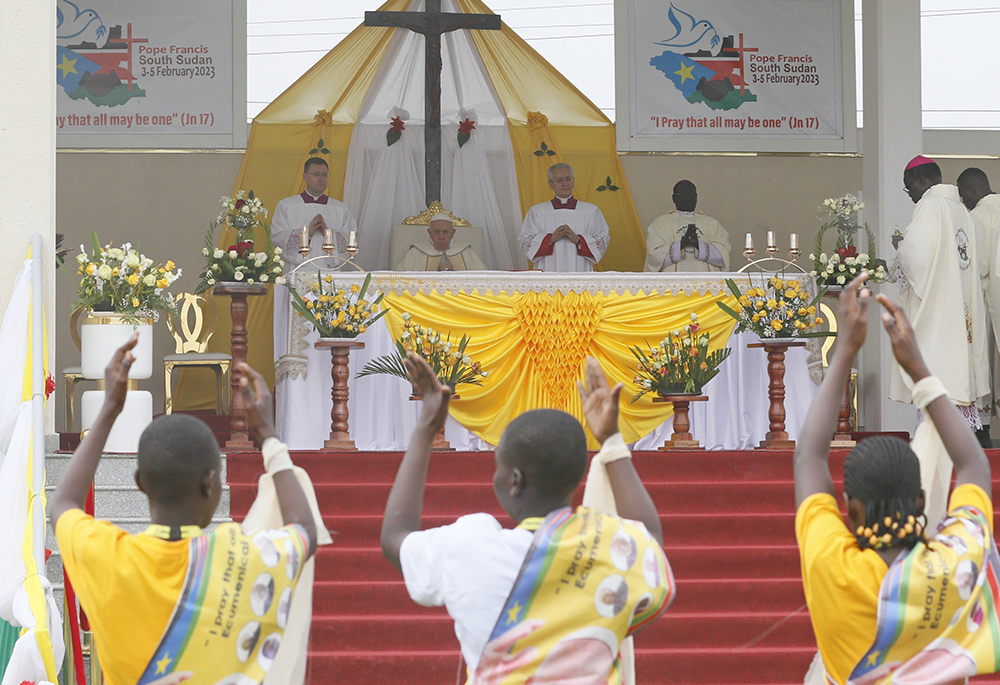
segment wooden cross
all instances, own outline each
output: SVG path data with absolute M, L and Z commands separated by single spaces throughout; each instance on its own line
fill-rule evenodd
M 442 60 L 441 55 L 441 34 L 459 29 L 498 30 L 502 27 L 500 15 L 452 13 L 441 13 L 441 0 L 426 0 L 425 12 L 365 11 L 365 25 L 403 28 L 425 35 L 425 173 L 426 186 L 425 199 L 428 207 L 435 201 L 441 201 L 441 130 L 440 125 Z

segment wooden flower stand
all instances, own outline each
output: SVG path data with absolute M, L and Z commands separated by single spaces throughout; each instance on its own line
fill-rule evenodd
M 263 295 L 267 292 L 267 286 L 263 284 L 248 284 L 237 282 L 220 282 L 213 287 L 213 295 L 227 296 L 231 298 L 231 317 L 232 321 L 231 340 L 232 367 L 231 374 L 231 410 L 230 437 L 223 448 L 228 451 L 251 450 L 255 447 L 248 434 L 248 426 L 242 394 L 240 390 L 240 381 L 242 377 L 241 364 L 246 362 L 248 344 L 246 324 L 248 309 L 247 297 Z
M 767 354 L 768 362 L 768 375 L 769 379 L 768 396 L 770 403 L 768 412 L 769 422 L 769 430 L 757 449 L 786 450 L 794 449 L 795 441 L 790 439 L 788 434 L 785 430 L 785 416 L 784 400 L 785 394 L 784 377 L 785 367 L 784 362 L 786 351 L 791 347 L 805 347 L 806 342 L 793 339 L 776 339 L 747 344 L 747 348 L 763 348 Z
M 365 344 L 352 338 L 321 338 L 314 343 L 316 349 L 330 349 L 332 360 L 332 386 L 331 395 L 333 402 L 331 413 L 331 430 L 329 439 L 325 440 L 322 449 L 326 451 L 356 451 L 356 446 L 349 434 L 349 412 L 348 407 L 349 391 L 348 382 L 350 374 L 348 366 L 350 349 L 363 349 Z
M 852 408 L 851 378 L 849 373 L 845 389 L 845 393 L 840 410 L 836 430 L 831 443 L 832 448 L 853 448 L 856 444 L 851 435 L 852 430 L 850 420 Z M 825 298 L 837 300 L 844 287 L 829 286 Z M 826 359 L 832 359 L 838 340 L 834 339 Z M 831 319 L 830 331 L 836 331 L 837 327 Z M 833 306 L 830 311 L 837 311 Z
M 671 403 L 673 407 L 673 432 L 670 438 L 658 449 L 662 451 L 675 450 L 700 450 L 704 449 L 690 432 L 689 410 L 691 402 L 707 401 L 709 397 L 700 395 L 670 395 L 652 398 L 654 403 Z
M 445 429 L 443 426 L 440 431 L 435 434 L 431 447 L 431 451 L 446 452 L 455 450 L 445 438 Z M 419 401 L 421 398 L 415 395 L 411 395 L 409 398 L 410 401 Z M 454 394 L 449 398 L 452 400 L 460 399 L 459 394 Z

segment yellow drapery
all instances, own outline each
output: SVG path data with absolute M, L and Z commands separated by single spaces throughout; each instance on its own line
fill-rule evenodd
M 625 441 L 632 442 L 651 432 L 672 413 L 665 405 L 653 403 L 649 394 L 632 405 L 630 401 L 635 392 L 632 380 L 637 363 L 628 347 L 658 344 L 668 332 L 690 323 L 690 313 L 697 313 L 702 331 L 711 333 L 711 349 L 725 346 L 735 322 L 716 306 L 716 301 L 733 299 L 727 295 L 673 295 L 562 293 L 481 294 L 450 293 L 386 294 L 384 301 L 391 311 L 385 317 L 392 336 L 397 339 L 402 331 L 402 312 L 409 312 L 416 323 L 450 335 L 455 343 L 466 333 L 471 340 L 465 352 L 489 373 L 482 386 L 462 385 L 456 390 L 461 398 L 451 403 L 451 414 L 458 422 L 488 442 L 496 445 L 505 426 L 520 413 L 535 408 L 559 408 L 583 420 L 581 404 L 576 388 L 586 356 L 593 356 L 600 362 L 611 384 L 625 383 L 619 425 Z M 591 448 L 599 446 L 588 434 Z

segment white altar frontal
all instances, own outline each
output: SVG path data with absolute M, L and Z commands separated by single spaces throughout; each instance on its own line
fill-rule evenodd
M 471 344 L 467 353 L 490 369 L 484 356 L 502 347 L 508 355 L 522 354 L 506 366 L 499 359 L 483 387 L 459 386 L 458 394 L 493 406 L 505 402 L 496 420 L 512 419 L 510 397 L 535 384 L 568 386 L 579 377 L 583 358 L 588 354 L 596 355 L 612 382 L 622 380 L 622 432 L 636 450 L 657 449 L 672 433 L 672 419 L 663 405 L 631 405 L 634 358 L 617 354 L 615 367 L 602 355 L 612 339 L 629 336 L 628 345 L 656 344 L 697 306 L 703 329 L 709 319 L 724 336 L 733 327 L 725 317 L 715 318 L 716 301 L 728 295 L 725 278 L 747 279 L 747 274 L 707 273 L 694 274 L 491 272 L 418 273 L 374 272 L 371 288 L 383 293 L 393 311 L 357 338 L 366 347 L 351 352 L 349 415 L 351 437 L 359 450 L 404 451 L 420 410 L 420 402 L 409 401 L 410 383 L 397 377 L 381 375 L 354 378 L 369 360 L 394 352 L 391 318 L 413 308 L 413 318 L 440 331 L 452 331 L 455 342 L 466 332 L 480 345 L 478 357 Z M 768 432 L 767 359 L 763 349 L 747 349 L 755 335 L 729 335 L 730 357 L 721 365 L 719 374 L 702 391 L 710 400 L 692 404 L 690 415 L 692 435 L 707 449 L 754 449 Z M 288 330 L 276 332 L 276 416 L 279 435 L 293 450 L 319 450 L 330 433 L 331 393 L 331 361 L 329 351 L 312 347 L 318 336 L 291 308 L 286 296 Z M 786 431 L 796 439 L 821 378 L 818 343 L 814 340 L 805 348 L 789 348 L 785 361 Z M 491 450 L 494 446 L 480 435 L 498 435 L 499 425 L 484 430 L 478 419 L 455 409 L 461 399 L 453 402 L 445 434 L 454 449 L 465 451 Z M 542 335 L 571 317 L 587 319 L 573 336 L 560 338 L 555 354 L 544 354 Z M 524 406 L 554 406 L 578 414 L 579 401 L 574 386 L 571 394 L 559 392 L 539 398 L 536 390 Z M 332 272 L 337 286 L 363 282 L 365 274 Z M 316 271 L 296 274 L 297 288 L 307 288 L 317 277 Z M 524 335 L 526 352 L 519 352 L 515 336 Z M 481 331 L 507 331 L 491 341 Z M 481 319 L 488 319 L 492 329 L 478 327 Z M 508 328 L 495 328 L 507 319 L 513 321 Z M 537 379 L 537 375 L 552 373 L 553 378 Z M 276 291 L 276 311 L 283 292 Z M 631 426 L 629 411 L 638 417 Z

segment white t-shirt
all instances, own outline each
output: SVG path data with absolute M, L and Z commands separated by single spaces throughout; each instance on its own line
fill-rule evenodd
M 400 547 L 400 563 L 409 595 L 417 603 L 426 606 L 445 606 L 455 622 L 455 631 L 465 660 L 471 672 L 475 672 L 482 652 L 510 593 L 533 539 L 533 533 L 523 529 L 504 529 L 493 515 L 478 513 L 459 518 L 454 524 L 409 534 Z

